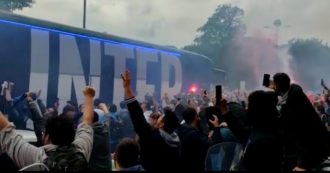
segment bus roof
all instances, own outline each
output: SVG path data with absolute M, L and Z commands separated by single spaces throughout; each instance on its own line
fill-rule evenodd
M 139 47 L 155 49 L 176 54 L 182 54 L 182 53 L 195 55 L 207 60 L 211 63 L 214 61 L 203 55 L 193 52 L 185 50 L 175 48 L 167 46 L 162 46 L 141 41 L 126 38 L 113 35 L 107 33 L 103 33 L 90 30 L 71 26 L 61 24 L 53 22 L 33 18 L 15 14 L 0 10 L 0 22 L 4 22 L 23 26 L 38 29 L 51 31 L 76 36 L 97 40 L 108 42 L 122 43 Z

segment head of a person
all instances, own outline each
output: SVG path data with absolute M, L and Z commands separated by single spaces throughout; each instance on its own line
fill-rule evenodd
M 73 119 L 76 113 L 76 111 L 75 107 L 70 105 L 66 105 L 63 109 L 61 117 L 62 116 L 66 116 L 72 119 Z
M 248 121 L 251 126 L 256 129 L 265 130 L 274 130 L 277 128 L 278 124 L 278 119 L 279 115 L 278 111 L 276 107 L 278 99 L 277 100 L 277 95 L 273 92 L 267 92 L 259 90 L 251 93 L 248 98 L 248 108 L 247 115 Z
M 45 111 L 44 116 L 45 118 L 49 118 L 53 116 L 58 116 L 58 111 L 53 109 L 54 108 L 48 108 L 46 112 Z
M 100 103 L 104 103 L 102 99 L 100 98 L 96 98 L 94 101 L 94 106 L 97 107 Z
M 57 99 L 54 101 L 53 107 L 56 111 L 58 109 L 60 105 L 59 100 L 59 98 L 55 98 Z
M 103 110 L 99 109 L 94 109 L 94 114 L 93 123 L 99 122 L 100 123 L 106 123 L 107 119 L 105 117 L 105 112 L 104 114 Z
M 76 107 L 77 103 L 73 101 L 69 100 L 68 102 L 67 100 L 67 105 L 69 105 L 75 107 Z
M 290 82 L 290 77 L 285 73 L 276 73 L 273 77 L 274 87 L 276 88 L 274 88 L 276 93 L 282 95 L 286 93 L 290 88 L 291 84 L 290 85 L 291 80 Z
M 116 113 L 117 111 L 117 106 L 115 104 L 111 104 L 109 110 L 111 113 Z
M 180 124 L 178 119 L 176 115 L 173 111 L 169 110 L 166 110 L 163 116 L 160 116 L 157 121 L 157 127 L 163 130 L 169 134 L 171 134 L 178 128 Z
M 46 122 L 45 131 L 43 135 L 43 141 L 44 145 L 48 144 L 52 144 L 62 146 L 67 146 L 69 145 L 74 141 L 75 133 L 73 121 L 72 119 L 66 116 L 62 115 L 58 116 L 53 116 L 48 118 Z
M 85 106 L 84 104 L 80 104 L 79 107 L 79 112 L 84 112 Z
M 148 121 L 150 125 L 154 128 L 158 128 L 157 121 L 158 123 L 158 119 L 162 116 L 161 115 L 159 112 L 155 112 L 153 113 L 149 116 L 149 120 Z
M 138 142 L 134 139 L 129 138 L 125 138 L 120 141 L 121 142 L 117 145 L 114 156 L 115 163 L 116 163 L 119 170 L 125 168 L 127 168 L 135 166 L 139 164 L 140 156 L 140 148 Z
M 200 119 L 199 118 L 199 117 L 196 110 L 194 108 L 190 107 L 189 107 L 185 109 L 182 114 L 184 120 L 186 124 L 188 124 L 194 127 L 197 127 L 198 124 Z
M 120 108 L 122 109 L 126 109 L 127 107 L 125 101 L 121 101 L 120 104 Z

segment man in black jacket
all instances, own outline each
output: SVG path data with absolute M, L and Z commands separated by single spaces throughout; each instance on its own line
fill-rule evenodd
M 154 172 L 159 171 L 163 171 L 167 172 L 176 170 L 178 166 L 179 155 L 180 151 L 180 141 L 178 135 L 174 131 L 179 125 L 178 120 L 174 112 L 169 111 L 165 112 L 165 116 L 159 118 L 158 125 L 158 129 L 153 128 L 149 125 L 144 116 L 141 108 L 139 104 L 135 98 L 130 87 L 131 77 L 129 71 L 126 70 L 122 76 L 123 80 L 123 85 L 125 92 L 127 100 L 126 99 L 127 105 L 135 131 L 138 135 L 141 149 L 141 156 L 142 166 L 148 171 Z
M 284 170 L 291 170 L 295 171 L 304 170 L 310 170 L 319 166 L 329 155 L 329 151 L 327 139 L 327 131 L 320 118 L 300 86 L 294 84 L 290 84 L 290 79 L 288 75 L 284 73 L 278 73 L 273 76 L 273 88 L 277 94 L 281 96 L 278 106 L 280 110 L 280 114 L 281 131 L 284 142 Z
M 222 141 L 222 138 L 220 132 L 220 127 L 218 119 L 215 115 L 214 120 L 210 120 L 210 121 L 214 128 L 213 132 L 211 132 L 209 136 L 213 138 L 211 139 L 204 133 L 198 129 L 198 127 L 200 120 L 198 114 L 194 108 L 187 108 L 183 113 L 183 117 L 186 123 L 179 127 L 177 131 L 180 138 L 182 148 L 181 151 L 181 162 L 180 169 L 183 171 L 192 172 L 190 171 L 197 172 L 205 171 L 204 167 L 205 159 L 207 154 L 208 148 L 212 145 Z

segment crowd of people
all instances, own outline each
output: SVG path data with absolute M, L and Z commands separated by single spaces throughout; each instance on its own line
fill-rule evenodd
M 235 163 L 231 163 L 230 170 L 243 170 L 250 171 L 267 170 L 288 171 L 323 170 L 330 155 L 329 134 L 327 129 L 330 119 L 330 91 L 322 80 L 323 94 L 317 95 L 305 94 L 300 86 L 296 84 L 292 84 L 288 75 L 284 73 L 275 74 L 267 91 L 259 90 L 249 93 L 236 91 L 232 92 L 224 91 L 222 100 L 216 100 L 213 93 L 203 90 L 199 93 L 180 94 L 170 98 L 166 92 L 159 101 L 150 95 L 146 95 L 144 100 L 139 103 L 131 89 L 131 76 L 129 71 L 125 71 L 122 76 L 125 95 L 125 100 L 120 103 L 119 108 L 114 104 L 108 104 L 98 98 L 94 99 L 95 90 L 88 86 L 83 90 L 84 104 L 78 105 L 72 101 L 68 101 L 63 110 L 59 110 L 58 101 L 47 107 L 40 98 L 41 91 L 35 92 L 28 92 L 13 98 L 11 94 L 14 84 L 10 82 L 3 82 L 0 98 L 0 166 L 6 170 L 29 169 L 34 170 L 69 171 L 108 171 L 112 170 L 133 171 L 200 171 L 210 170 L 206 165 L 210 148 L 223 144 L 234 144 L 242 147 L 240 152 L 224 151 L 229 155 L 237 155 L 238 159 Z M 26 141 L 14 129 L 32 129 L 38 141 L 30 143 Z M 224 162 L 212 156 L 213 164 L 219 167 Z

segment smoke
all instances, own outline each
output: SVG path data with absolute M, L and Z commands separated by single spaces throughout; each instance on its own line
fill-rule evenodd
M 246 81 L 246 87 L 248 90 L 261 89 L 262 87 L 263 74 L 268 74 L 272 75 L 278 72 L 284 72 L 291 76 L 292 79 L 296 79 L 295 74 L 291 69 L 292 57 L 288 53 L 289 46 L 285 45 L 277 46 L 274 40 L 262 34 L 258 29 L 249 36 L 245 36 L 241 33 L 238 33 L 235 37 L 232 42 L 227 48 L 224 55 L 225 61 L 225 67 L 224 67 L 227 72 L 229 81 L 228 81 L 229 88 L 234 89 L 239 88 L 239 81 Z

